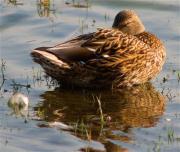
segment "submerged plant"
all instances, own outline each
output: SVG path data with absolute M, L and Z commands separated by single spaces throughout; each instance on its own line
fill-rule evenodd
M 0 88 L 0 92 L 2 88 L 6 79 L 5 78 L 5 74 L 4 73 L 6 69 L 6 62 L 2 59 L 1 58 L 1 63 L 0 67 L 1 73 L 1 77 Z
M 69 5 L 76 8 L 89 8 L 91 6 L 89 0 L 80 1 L 80 0 L 75 1 L 77 0 L 72 0 L 72 2 L 65 2 L 65 4 Z M 71 3 L 72 3 L 72 4 L 71 5 Z
M 167 133 L 168 143 L 170 143 L 174 142 L 174 138 L 175 140 L 174 135 L 174 129 L 172 127 L 167 129 Z
M 23 3 L 18 1 L 19 0 L 7 0 L 7 3 L 10 4 L 14 5 L 15 6 L 19 5 L 23 5 Z
M 77 123 L 74 124 L 74 131 L 75 135 L 77 135 L 78 137 L 78 135 L 83 138 L 88 139 L 86 140 L 90 141 L 92 137 L 91 134 L 91 127 L 90 129 L 89 125 L 85 124 L 83 120 L 83 119 L 79 122 L 78 120 Z
M 101 125 L 104 125 L 105 124 L 104 117 L 102 109 L 101 102 L 100 98 L 96 97 L 96 98 L 99 108 L 100 115 L 100 119 Z
M 31 87 L 31 85 L 27 83 L 28 84 L 24 84 L 18 83 L 14 80 L 13 79 L 11 85 L 13 88 L 13 92 L 17 92 L 18 91 L 22 89 L 20 88 L 26 88 L 27 92 L 29 92 L 29 90 Z
M 51 5 L 52 1 L 50 0 L 38 0 L 37 3 L 37 11 L 39 16 L 42 17 L 48 17 L 52 14 L 55 14 L 56 11 L 54 7 L 56 5 L 52 4 Z
M 180 82 L 180 71 L 175 72 L 178 74 L 176 74 L 177 76 L 178 82 Z
M 79 23 L 79 29 L 81 34 L 83 34 L 85 29 L 88 29 L 88 24 L 84 21 L 86 20 L 81 20 L 80 18 Z

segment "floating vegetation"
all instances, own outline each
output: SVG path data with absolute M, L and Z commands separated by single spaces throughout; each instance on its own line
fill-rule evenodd
M 45 113 L 44 109 L 41 109 L 40 107 L 36 109 L 36 114 L 39 120 L 41 120 L 45 119 Z
M 15 6 L 19 5 L 23 5 L 23 3 L 21 2 L 18 1 L 20 0 L 6 0 L 7 2 L 7 4 L 11 4 Z
M 91 5 L 89 1 L 90 0 L 82 0 L 84 1 L 80 0 L 73 0 L 70 2 L 71 1 L 66 1 L 65 4 L 72 7 L 79 8 L 89 8 Z
M 29 88 L 30 90 L 31 86 L 30 84 L 24 84 L 18 83 L 14 80 L 13 79 L 11 84 L 10 84 L 13 88 L 13 92 L 17 92 L 18 91 L 22 89 L 20 88 L 26 88 L 29 93 Z
M 37 3 L 37 11 L 39 16 L 42 17 L 49 17 L 52 13 L 54 16 L 56 12 L 55 8 L 55 5 L 53 4 L 51 0 L 38 0 Z
M 90 141 L 91 139 L 91 127 L 87 124 L 84 123 L 83 119 L 79 122 L 78 120 L 77 123 L 74 124 L 74 131 L 75 135 L 80 137 L 86 140 Z
M 161 143 L 159 142 L 155 142 L 154 145 L 153 149 L 152 147 L 153 151 L 154 152 L 161 152 Z
M 163 83 L 167 82 L 168 80 L 168 78 L 164 77 L 163 78 Z
M 180 72 L 177 73 L 178 81 L 179 83 L 180 81 Z
M 167 128 L 167 133 L 168 143 L 170 143 L 174 142 L 174 130 L 171 126 L 171 128 Z
M 6 67 L 6 63 L 2 58 L 1 61 L 0 68 L 1 72 L 0 79 L 1 77 L 0 86 L 0 91 L 2 91 L 2 88 L 4 84 L 6 79 L 5 76 L 4 71 L 5 73 Z
M 178 82 L 180 82 L 180 71 L 175 71 L 175 73 L 177 77 Z

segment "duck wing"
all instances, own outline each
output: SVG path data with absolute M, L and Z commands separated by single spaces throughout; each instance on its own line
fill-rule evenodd
M 88 61 L 92 59 L 103 57 L 107 57 L 112 56 L 117 53 L 123 55 L 125 51 L 127 54 L 128 52 L 133 50 L 132 47 L 136 42 L 139 48 L 141 46 L 146 47 L 144 46 L 149 47 L 145 43 L 136 37 L 134 36 L 127 35 L 118 30 L 112 29 L 98 29 L 97 32 L 81 35 L 68 41 L 59 44 L 54 46 L 55 47 L 43 47 L 37 48 L 34 50 L 39 51 L 43 51 L 48 52 L 56 56 L 57 58 L 62 59 L 66 61 Z M 141 44 L 137 43 L 139 42 L 141 41 Z M 138 48 L 134 48 L 135 51 Z M 123 56 L 121 58 L 125 59 Z M 130 43 L 133 42 L 132 44 Z
M 48 52 L 54 55 L 58 58 L 64 60 L 68 62 L 69 61 L 85 61 L 89 59 L 94 57 L 95 53 L 83 47 L 81 47 L 82 44 L 93 37 L 94 33 L 91 33 L 87 34 L 81 35 L 70 40 L 59 44 L 54 46 L 55 47 L 40 47 L 35 49 L 35 51 L 43 51 Z

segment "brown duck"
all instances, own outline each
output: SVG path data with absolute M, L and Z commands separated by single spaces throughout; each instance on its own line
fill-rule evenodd
M 68 41 L 59 44 L 53 47 L 44 47 L 36 48 L 31 54 L 35 62 L 39 63 L 45 70 L 46 74 L 57 80 L 61 85 L 70 86 L 91 88 L 110 87 L 114 88 L 127 87 L 144 83 L 155 77 L 161 70 L 164 63 L 166 54 L 165 49 L 161 41 L 153 34 L 149 32 L 145 31 L 145 28 L 140 19 L 134 11 L 130 10 L 125 10 L 118 13 L 115 18 L 112 28 L 106 29 L 98 29 L 96 32 L 82 35 Z

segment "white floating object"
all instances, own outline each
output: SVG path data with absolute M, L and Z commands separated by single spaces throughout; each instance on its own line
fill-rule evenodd
M 9 100 L 8 103 L 9 106 L 14 105 L 19 105 L 21 107 L 27 107 L 29 103 L 29 101 L 28 97 L 21 93 L 16 93 L 12 95 Z
M 169 122 L 172 120 L 169 118 L 164 119 Z
M 61 122 L 53 122 L 49 123 L 50 128 L 51 127 L 54 127 L 58 129 L 68 130 L 72 130 L 74 128 L 71 126 L 69 126 Z
M 13 109 L 15 115 L 19 115 L 19 114 L 23 116 L 27 116 L 28 107 L 29 101 L 28 97 L 21 93 L 14 93 L 10 98 L 8 102 L 8 106 L 12 109 Z

